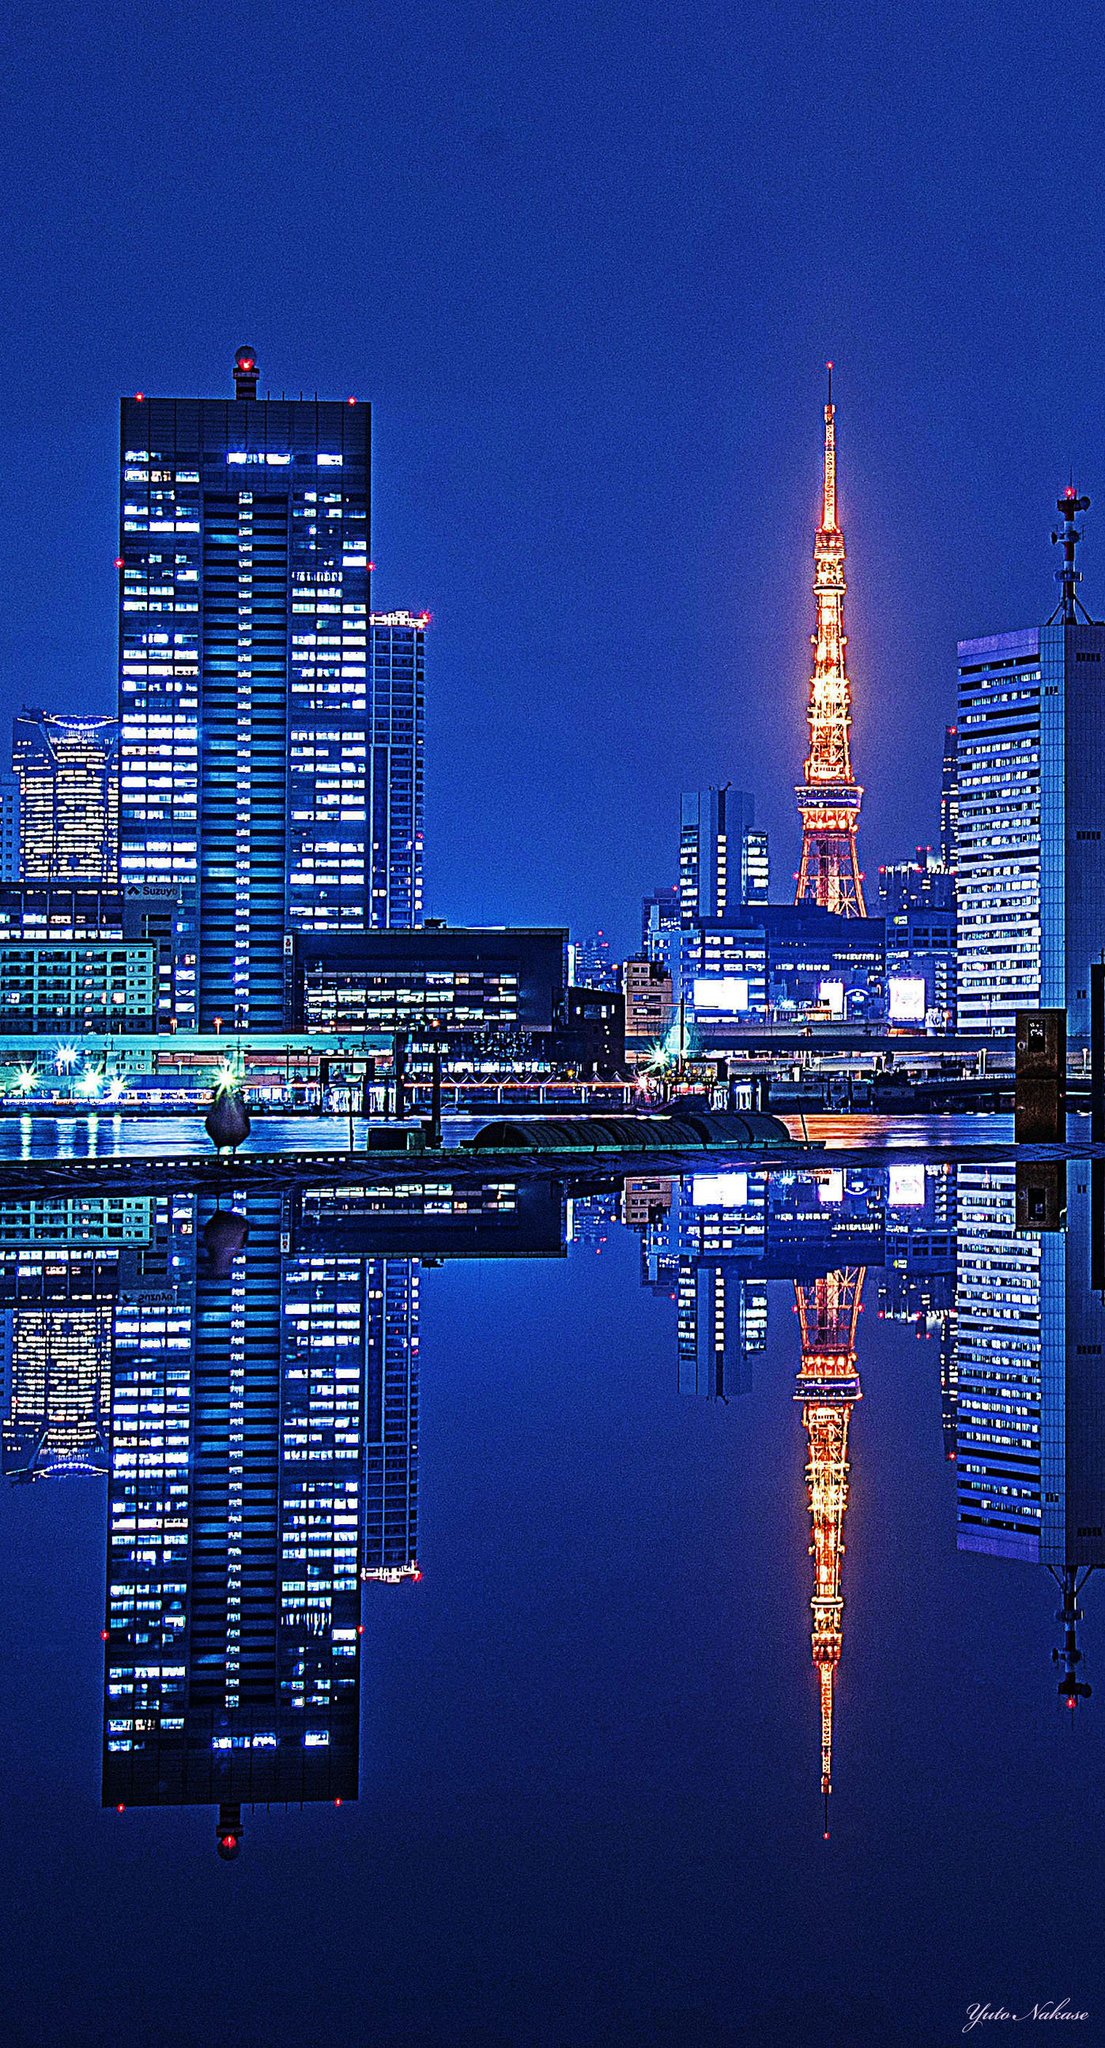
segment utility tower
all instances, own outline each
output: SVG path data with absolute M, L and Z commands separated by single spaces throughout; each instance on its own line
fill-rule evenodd
M 849 1266 L 809 1282 L 794 1283 L 801 1333 L 802 1360 L 794 1397 L 802 1404 L 802 1421 L 808 1437 L 807 1492 L 812 1524 L 810 1552 L 815 1561 L 815 1582 L 811 1600 L 813 1660 L 819 1676 L 821 1717 L 821 1787 L 824 1804 L 824 1835 L 829 1838 L 829 1796 L 832 1786 L 835 1675 L 843 1645 L 843 1599 L 841 1589 L 844 1522 L 848 1496 L 848 1432 L 852 1406 L 862 1396 L 857 1367 L 856 1331 L 866 1268 Z
M 845 916 L 866 916 L 856 840 L 863 789 L 854 779 L 850 753 L 851 689 L 846 670 L 847 637 L 844 629 L 845 539 L 837 520 L 835 414 L 832 398 L 832 363 L 828 364 L 822 516 L 815 540 L 816 633 L 811 637 L 815 652 L 808 707 L 810 749 L 805 764 L 805 781 L 795 789 L 803 828 L 801 864 L 797 882 L 796 903 L 810 902 Z

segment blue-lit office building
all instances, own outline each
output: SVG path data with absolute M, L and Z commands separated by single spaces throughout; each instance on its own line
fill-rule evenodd
M 1066 1228 L 1034 1229 L 1018 1224 L 1016 1171 L 1011 1167 L 960 1166 L 957 1192 L 958 1546 L 963 1549 L 1011 1559 L 1077 1568 L 1105 1565 L 1105 1306 L 1092 1274 L 1093 1167 L 1073 1160 L 1066 1169 Z
M 886 946 L 887 1008 L 891 1024 L 954 1028 L 956 1009 L 956 876 L 926 849 L 918 849 L 917 861 L 897 863 L 878 870 L 879 909 L 885 920 Z
M 724 917 L 697 917 L 682 933 L 682 993 L 704 1049 L 723 1048 L 736 1027 L 772 1013 L 785 1018 L 813 1011 L 839 1018 L 866 1020 L 885 1014 L 886 927 L 883 918 L 843 918 L 818 906 L 805 903 L 730 910 Z
M 679 892 L 682 923 L 687 927 L 700 918 L 723 918 L 729 910 L 752 904 L 766 904 L 769 896 L 769 853 L 767 833 L 755 826 L 754 800 L 749 794 L 727 785 L 681 795 Z
M 1073 523 L 1087 503 L 1072 492 L 1060 500 L 1068 566 L 1058 573 L 1064 594 L 1058 612 L 1047 625 L 962 642 L 958 650 L 957 1004 L 959 1029 L 969 1033 L 1013 1033 L 1016 1010 L 1041 1006 L 1066 1007 L 1070 1038 L 1089 1039 L 1089 966 L 1105 945 L 1105 707 L 1105 625 L 1091 622 L 1077 599 L 1073 552 L 1080 533 Z
M 170 884 L 182 891 L 193 936 L 195 994 L 180 986 L 178 1022 L 280 1029 L 285 1021 L 285 937 L 295 929 L 346 931 L 419 922 L 421 912 L 424 615 L 369 613 L 370 408 L 352 401 L 258 399 L 256 360 L 239 349 L 233 399 L 127 398 L 122 404 L 120 584 L 121 861 L 123 882 Z

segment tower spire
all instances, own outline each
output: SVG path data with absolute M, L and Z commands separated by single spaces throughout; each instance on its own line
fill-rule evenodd
M 837 531 L 836 500 L 836 465 L 835 410 L 832 398 L 832 380 L 833 364 L 831 360 L 827 363 L 828 393 L 825 409 L 825 434 L 823 500 L 821 530 L 826 531 Z
M 828 395 L 824 410 L 825 436 L 821 520 L 814 547 L 816 621 L 814 665 L 810 681 L 808 713 L 810 748 L 805 764 L 805 780 L 796 790 L 803 831 L 801 866 L 797 879 L 796 902 L 810 902 L 846 916 L 866 915 L 857 848 L 859 814 L 863 791 L 854 779 L 850 755 L 851 687 L 846 668 L 847 637 L 844 629 L 845 541 L 838 519 L 835 411 L 831 361 L 828 365 Z

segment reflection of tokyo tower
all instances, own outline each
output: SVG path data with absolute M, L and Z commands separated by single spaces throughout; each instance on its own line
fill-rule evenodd
M 865 1268 L 851 1266 L 810 1282 L 795 1282 L 801 1329 L 802 1361 L 794 1397 L 802 1402 L 802 1421 L 808 1437 L 807 1491 L 812 1523 L 811 1555 L 815 1561 L 815 1581 L 812 1599 L 812 1651 L 820 1685 L 822 1773 L 825 1839 L 829 1838 L 828 1800 L 832 1787 L 834 1683 L 843 1643 L 841 1578 L 844 1550 L 843 1531 L 848 1492 L 848 1431 L 852 1405 L 862 1396 L 857 1370 L 856 1332 Z
M 837 520 L 835 422 L 831 362 L 825 417 L 825 442 L 822 516 L 815 540 L 816 631 L 813 636 L 814 658 L 809 697 L 810 750 L 805 763 L 805 780 L 796 790 L 803 831 L 801 862 L 795 902 L 809 902 L 848 917 L 866 915 L 856 841 L 863 788 L 854 781 L 850 754 L 851 688 L 846 669 L 847 636 L 844 629 L 845 539 Z

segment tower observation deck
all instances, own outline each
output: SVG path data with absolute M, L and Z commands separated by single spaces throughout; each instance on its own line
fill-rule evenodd
M 845 542 L 837 517 L 835 411 L 832 399 L 832 363 L 828 364 L 828 398 L 824 409 L 825 435 L 822 511 L 814 548 L 816 617 L 813 672 L 810 678 L 808 716 L 811 747 L 804 765 L 805 780 L 795 789 L 804 833 L 795 902 L 809 902 L 846 916 L 866 916 L 857 846 L 858 822 L 863 791 L 854 778 L 850 753 L 851 687 L 846 668 L 847 635 L 844 628 Z

